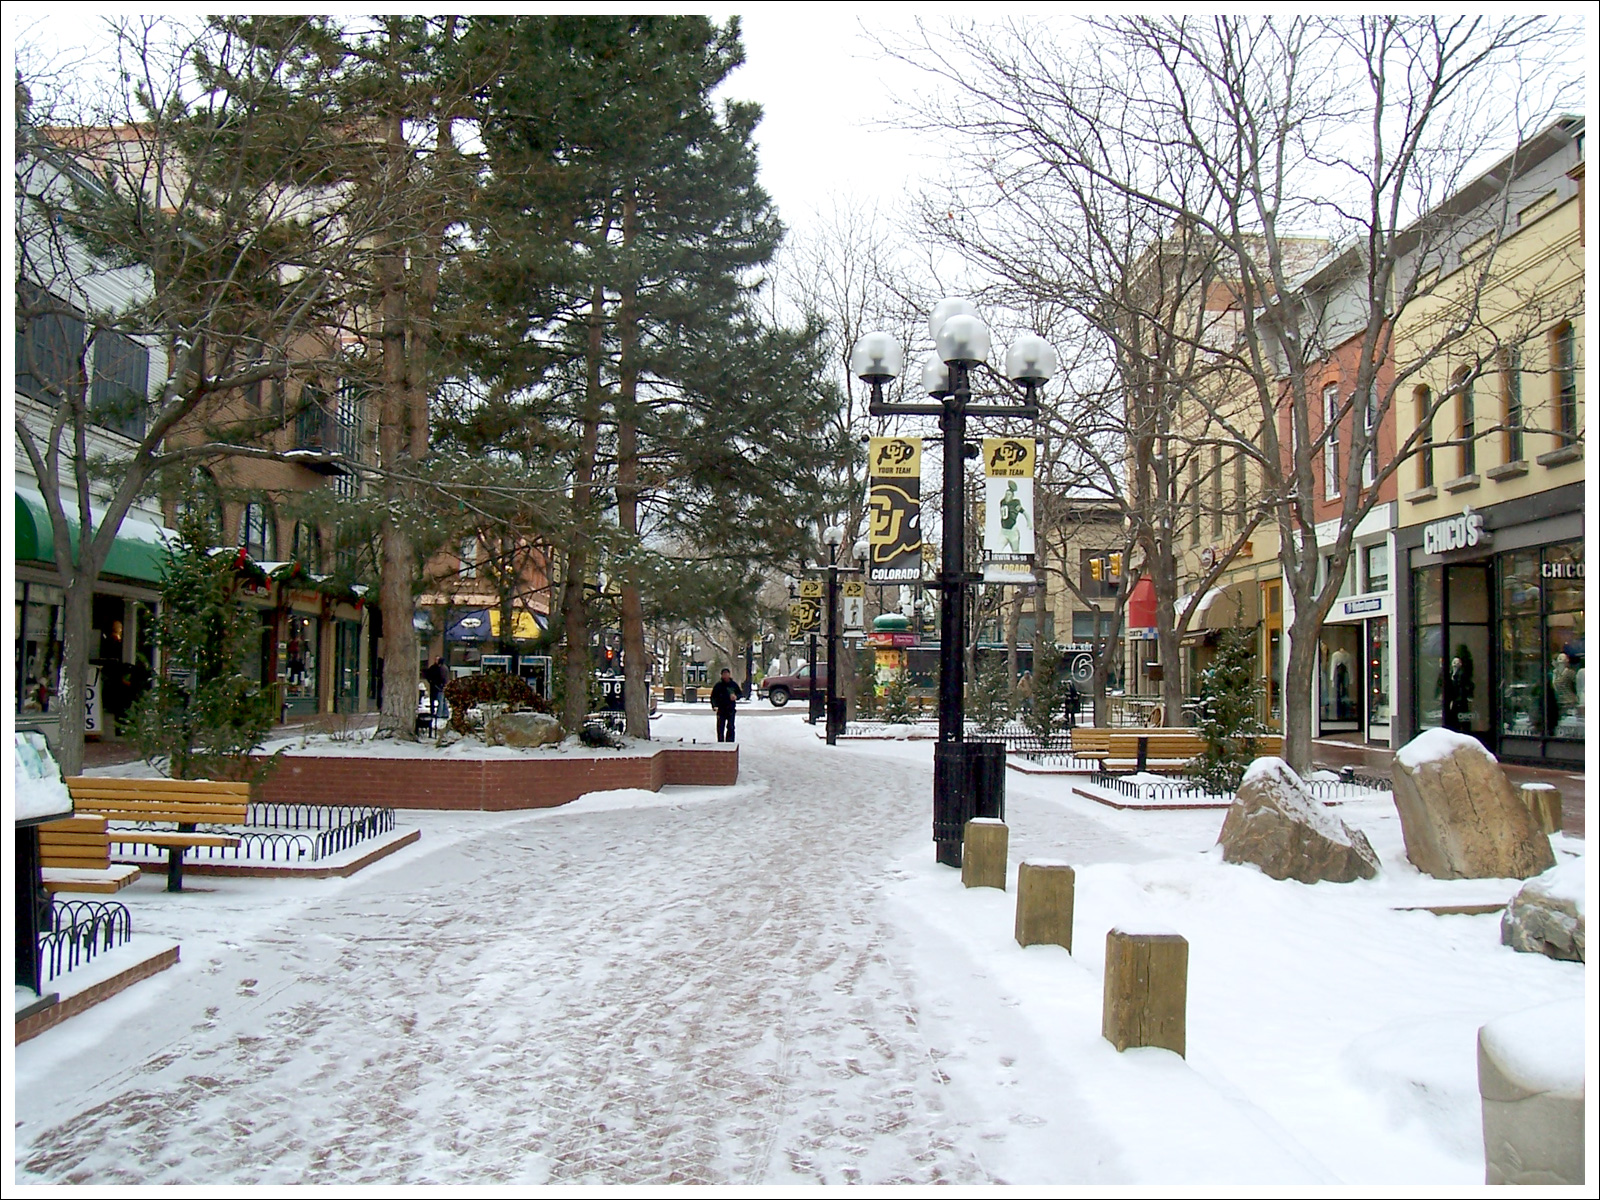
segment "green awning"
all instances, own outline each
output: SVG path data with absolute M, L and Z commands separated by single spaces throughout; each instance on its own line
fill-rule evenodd
M 101 573 L 159 585 L 169 554 L 162 541 L 172 532 L 130 516 L 124 519 Z M 54 565 L 55 557 L 49 514 L 42 497 L 19 489 L 15 495 L 16 561 Z M 68 511 L 69 540 L 76 553 L 79 533 L 75 512 Z M 92 508 L 93 515 L 98 518 L 101 512 Z

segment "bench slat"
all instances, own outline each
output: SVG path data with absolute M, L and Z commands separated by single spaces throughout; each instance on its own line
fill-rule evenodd
M 69 892 L 100 894 L 113 894 L 140 878 L 140 868 L 132 865 L 119 865 L 95 869 L 47 868 L 42 872 L 44 886 L 50 893 Z
M 167 847 L 233 847 L 239 845 L 241 839 L 235 836 L 147 830 L 112 830 L 111 842 L 125 845 L 138 844 Z
M 252 786 L 246 782 L 155 779 L 123 779 L 108 777 L 71 776 L 65 781 L 70 791 L 76 794 L 82 791 L 96 791 L 131 795 L 144 794 L 169 795 L 182 792 L 219 796 L 240 796 L 248 798 Z

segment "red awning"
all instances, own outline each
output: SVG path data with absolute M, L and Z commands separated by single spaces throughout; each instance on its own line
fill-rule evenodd
M 1155 628 L 1157 622 L 1156 614 L 1157 606 L 1153 582 L 1147 575 L 1139 579 L 1134 586 L 1128 600 L 1126 625 L 1131 629 Z

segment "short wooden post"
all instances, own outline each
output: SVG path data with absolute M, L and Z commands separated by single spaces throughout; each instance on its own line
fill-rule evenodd
M 1562 804 L 1559 790 L 1553 784 L 1542 782 L 1523 783 L 1520 788 L 1520 798 L 1539 823 L 1544 833 L 1549 834 L 1560 832 L 1563 824 Z
M 964 827 L 962 854 L 962 880 L 965 887 L 991 887 L 1005 890 L 1008 858 L 1008 828 L 1001 819 L 980 817 L 969 820 Z
M 1058 945 L 1071 952 L 1072 942 L 1075 882 L 1075 871 L 1068 863 L 1049 860 L 1022 861 L 1019 867 L 1019 880 L 1014 937 L 1019 945 L 1050 944 Z
M 1175 932 L 1147 928 L 1144 932 L 1116 927 L 1107 933 L 1103 1002 L 1103 1035 L 1120 1052 L 1131 1046 L 1156 1046 L 1186 1055 L 1186 1009 L 1188 942 Z

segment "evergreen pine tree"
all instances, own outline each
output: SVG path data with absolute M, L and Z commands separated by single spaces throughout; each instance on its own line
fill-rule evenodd
M 1235 792 L 1250 762 L 1256 755 L 1256 734 L 1262 732 L 1256 717 L 1262 691 L 1254 669 L 1254 634 L 1250 630 L 1228 629 L 1220 632 L 1213 662 L 1199 674 L 1198 731 L 1205 742 L 1205 750 L 1189 763 L 1189 775 L 1215 795 Z
M 1040 739 L 1041 745 L 1046 748 L 1057 726 L 1064 718 L 1067 678 L 1062 669 L 1062 656 L 1055 643 L 1040 639 L 1035 641 L 1032 678 L 1032 701 L 1022 718 L 1029 731 Z
M 209 530 L 201 518 L 188 512 L 178 519 L 179 539 L 162 583 L 162 608 L 155 635 L 162 657 L 162 672 L 131 712 L 134 741 L 143 757 L 154 765 L 164 761 L 172 779 L 247 779 L 256 771 L 248 755 L 262 744 L 279 714 L 276 693 L 245 676 L 241 665 L 259 650 L 260 624 L 255 614 L 236 603 L 237 559 L 231 551 L 211 553 Z
M 888 724 L 910 724 L 915 722 L 916 716 L 911 703 L 910 680 L 908 669 L 903 669 L 885 685 L 881 706 L 881 717 Z
M 980 658 L 975 678 L 968 694 L 968 711 L 978 728 L 985 733 L 997 732 L 1011 716 L 1011 698 L 1004 658 L 993 655 Z

